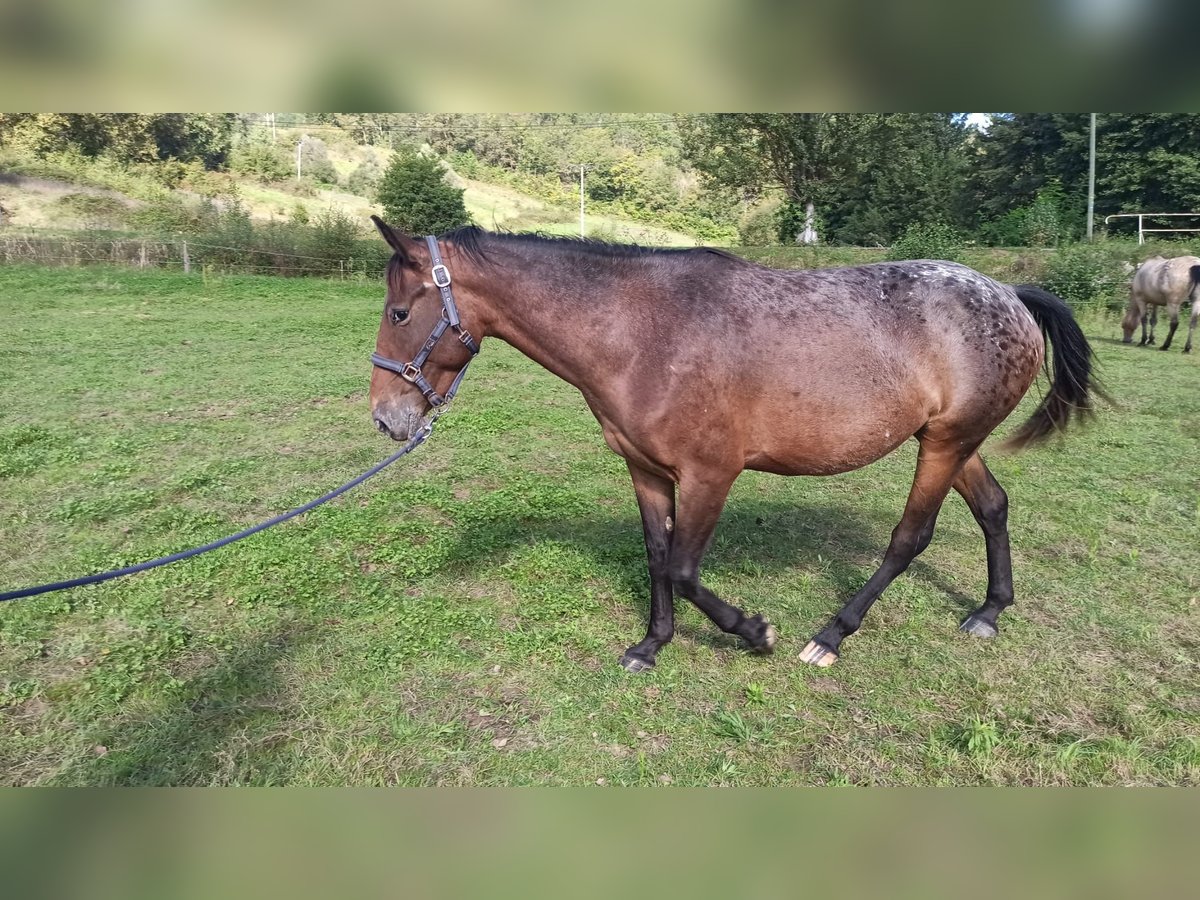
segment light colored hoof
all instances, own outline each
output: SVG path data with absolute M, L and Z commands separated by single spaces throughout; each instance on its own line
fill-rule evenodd
M 777 633 L 775 627 L 768 622 L 765 635 L 765 648 L 760 652 L 767 653 L 771 653 L 772 652 L 777 640 Z
M 823 668 L 833 665 L 838 660 L 838 654 L 814 641 L 810 641 L 800 653 L 801 661 Z
M 988 639 L 995 638 L 998 634 L 998 629 L 990 623 L 974 615 L 970 615 L 960 626 L 960 630 L 964 632 L 981 638 Z
M 633 674 L 636 674 L 653 668 L 653 664 L 649 664 L 639 658 L 629 655 L 624 655 L 620 662 L 621 666 L 627 671 Z

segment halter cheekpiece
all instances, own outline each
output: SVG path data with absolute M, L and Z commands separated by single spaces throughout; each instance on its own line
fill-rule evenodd
M 394 373 L 413 384 L 421 391 L 431 406 L 437 408 L 446 405 L 455 395 L 471 361 L 479 352 L 479 345 L 461 323 L 451 289 L 451 276 L 441 257 L 436 237 L 430 235 L 425 238 L 431 257 L 433 282 L 439 288 L 442 304 L 442 316 L 420 350 L 411 362 L 402 363 L 373 352 L 371 356 L 372 365 Z M 471 357 L 459 372 L 445 396 L 438 394 L 422 373 L 422 367 L 447 328 L 452 328 L 456 333 L 460 342 L 470 351 Z

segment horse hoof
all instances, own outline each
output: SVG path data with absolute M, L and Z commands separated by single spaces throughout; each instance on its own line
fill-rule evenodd
M 623 668 L 630 673 L 635 674 L 652 669 L 655 665 L 654 661 L 648 661 L 642 658 L 627 653 L 621 658 L 620 663 Z
M 763 654 L 771 654 L 777 639 L 777 633 L 773 625 L 759 613 L 747 619 L 747 624 L 751 626 L 753 633 L 750 637 L 744 637 L 756 653 Z
M 998 628 L 993 624 L 976 615 L 972 614 L 963 621 L 960 626 L 960 630 L 966 633 L 974 635 L 981 638 L 990 639 L 998 636 Z
M 820 667 L 827 667 L 833 665 L 838 659 L 837 653 L 814 640 L 809 642 L 801 652 L 800 657 L 801 661 Z

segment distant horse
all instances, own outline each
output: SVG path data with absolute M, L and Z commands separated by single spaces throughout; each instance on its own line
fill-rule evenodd
M 408 440 L 423 427 L 424 417 L 455 389 L 483 337 L 499 337 L 577 388 L 598 420 L 608 446 L 627 461 L 642 519 L 651 580 L 648 635 L 625 651 L 621 662 L 631 672 L 649 668 L 674 632 L 673 593 L 689 599 L 725 632 L 741 636 L 754 651 L 770 652 L 776 633 L 767 620 L 724 602 L 699 580 L 700 565 L 734 480 L 744 468 L 782 474 L 827 475 L 865 467 L 915 437 L 920 445 L 912 489 L 880 568 L 800 654 L 806 663 L 828 666 L 884 589 L 929 544 L 940 508 L 951 486 L 963 496 L 985 535 L 989 578 L 986 600 L 960 627 L 983 638 L 997 635 L 996 617 L 1014 601 L 1005 495 L 977 451 L 984 440 L 1014 409 L 1043 366 L 1047 341 L 1054 347 L 1052 384 L 1044 400 L 1010 440 L 1016 448 L 1041 440 L 1090 411 L 1094 387 L 1090 347 L 1063 301 L 1036 287 L 1002 285 L 966 267 L 948 262 L 914 261 L 809 271 L 779 271 L 713 249 L 652 249 L 532 235 L 493 234 L 472 227 L 421 240 L 398 234 L 376 217 L 377 227 L 393 250 L 370 390 L 371 411 L 377 427 L 395 440 Z
M 1157 308 L 1164 305 L 1170 316 L 1170 331 L 1161 349 L 1168 351 L 1179 323 L 1179 313 L 1182 302 L 1192 299 L 1191 316 L 1187 339 L 1183 352 L 1191 352 L 1193 336 L 1200 313 L 1200 305 L 1197 301 L 1197 289 L 1200 285 L 1200 257 L 1184 256 L 1167 259 L 1156 255 L 1142 263 L 1134 275 L 1130 288 L 1130 297 L 1126 314 L 1122 323 L 1124 334 L 1123 343 L 1131 343 L 1136 324 L 1141 323 L 1141 345 L 1154 345 L 1154 329 L 1157 319 Z M 1147 336 L 1147 317 L 1151 322 Z

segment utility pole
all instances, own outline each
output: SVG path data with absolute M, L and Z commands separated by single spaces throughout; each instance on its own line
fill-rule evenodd
M 580 237 L 585 238 L 585 205 L 584 182 L 585 165 L 581 164 L 579 168 L 580 170 Z
M 1087 207 L 1086 238 L 1088 242 L 1092 242 L 1093 236 L 1094 201 L 1095 197 L 1095 167 L 1096 145 L 1096 113 L 1090 113 L 1090 120 L 1088 200 Z
M 296 147 L 296 178 L 299 182 L 301 178 L 301 153 L 303 144 L 307 136 L 305 135 L 298 140 Z
M 269 113 L 272 131 L 272 143 L 275 143 L 277 139 L 275 113 L 271 112 L 273 113 Z

